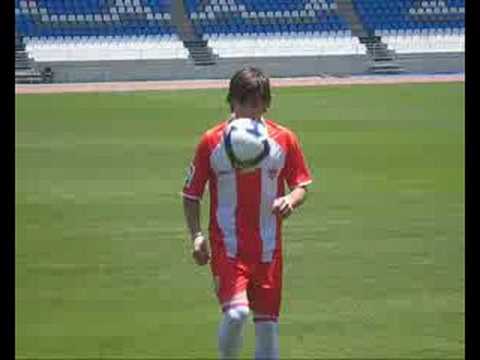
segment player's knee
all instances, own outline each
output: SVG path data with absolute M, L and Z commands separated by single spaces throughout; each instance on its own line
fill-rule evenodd
M 245 306 L 239 306 L 228 309 L 225 313 L 225 315 L 229 321 L 237 323 L 242 323 L 246 321 L 250 312 L 249 308 Z

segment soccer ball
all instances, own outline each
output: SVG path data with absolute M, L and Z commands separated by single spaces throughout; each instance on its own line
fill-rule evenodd
M 270 149 L 266 127 L 263 122 L 257 120 L 246 118 L 238 118 L 230 122 L 226 130 L 224 139 L 226 152 L 234 168 L 248 169 L 257 167 L 261 163 L 263 159 L 269 155 Z

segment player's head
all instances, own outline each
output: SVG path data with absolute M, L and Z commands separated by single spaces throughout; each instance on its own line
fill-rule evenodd
M 259 69 L 254 67 L 245 67 L 234 74 L 230 81 L 227 98 L 231 111 L 236 113 L 241 112 L 243 116 L 248 117 L 257 118 L 267 111 L 271 103 L 270 86 L 269 78 Z

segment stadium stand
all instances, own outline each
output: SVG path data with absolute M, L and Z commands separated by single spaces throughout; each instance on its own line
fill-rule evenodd
M 182 61 L 193 66 L 230 62 L 235 63 L 236 59 L 287 59 L 291 57 L 317 59 L 321 58 L 358 56 L 358 59 L 368 59 L 371 72 L 402 72 L 402 68 L 397 60 L 404 55 L 421 54 L 456 54 L 464 52 L 464 0 L 218 0 L 36 0 L 15 0 L 15 13 L 17 38 L 16 73 L 35 82 L 41 77 L 35 63 L 48 64 L 114 61 Z
M 209 44 L 220 58 L 243 57 L 307 56 L 328 55 L 365 54 L 365 47 L 360 44 L 357 37 L 352 37 L 348 22 L 337 12 L 337 3 L 332 0 L 291 0 L 287 1 L 267 0 L 248 1 L 220 0 L 203 1 L 199 0 L 186 0 L 188 15 L 192 22 L 195 29 Z
M 41 83 L 45 79 L 43 79 L 40 71 L 35 67 L 35 63 L 32 58 L 29 57 L 24 44 L 20 36 L 17 32 L 15 35 L 15 79 L 16 83 Z
M 37 61 L 76 61 L 144 59 L 180 59 L 188 57 L 188 52 L 178 38 L 169 13 L 170 1 L 138 0 L 120 0 L 110 1 L 96 0 L 74 1 L 52 0 L 15 0 L 16 10 L 16 24 L 18 31 L 22 33 L 26 49 Z
M 464 25 L 465 7 L 464 0 L 435 0 L 431 1 L 399 0 L 384 1 L 380 0 L 355 0 L 355 6 L 367 30 L 372 34 L 381 38 L 388 46 L 397 53 L 460 52 L 464 51 Z

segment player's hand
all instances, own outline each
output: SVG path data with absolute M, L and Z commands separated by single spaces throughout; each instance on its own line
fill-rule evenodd
M 196 264 L 201 266 L 207 264 L 210 258 L 207 241 L 203 235 L 201 234 L 197 234 L 193 240 L 193 248 L 192 255 L 196 263 Z
M 286 218 L 291 215 L 294 209 L 293 206 L 292 202 L 289 196 L 288 195 L 275 199 L 273 203 L 272 210 L 273 213 L 278 215 L 285 219 Z

